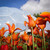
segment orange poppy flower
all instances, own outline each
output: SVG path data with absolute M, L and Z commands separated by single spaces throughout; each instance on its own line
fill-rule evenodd
M 46 24 L 47 18 L 44 19 L 40 17 L 39 16 L 36 20 L 36 23 L 37 25 Z
M 19 28 L 17 28 L 13 31 L 15 32 L 17 30 L 23 30 Z
M 15 34 L 14 32 L 12 35 L 13 40 L 15 40 L 19 37 L 18 36 L 20 33 Z
M 37 35 L 39 32 L 39 30 L 36 26 L 33 30 L 33 34 Z
M 20 38 L 17 39 L 19 40 L 14 40 L 12 41 L 12 45 L 17 45 L 19 44 Z M 15 43 L 16 44 L 14 44 L 14 43 Z M 11 44 L 10 43 L 10 45 L 11 45 Z
M 29 27 L 34 27 L 36 25 L 34 19 L 30 16 L 32 15 L 27 15 L 28 19 L 29 22 L 25 21 L 24 22 L 25 27 L 26 25 L 27 23 Z
M 0 29 L 0 36 L 2 37 L 6 31 L 9 31 L 4 29 L 6 28 L 2 27 L 2 29 Z
M 32 40 L 32 36 L 29 36 L 29 43 L 26 44 L 29 46 L 33 45 Z
M 15 29 L 15 24 L 12 24 L 12 27 L 10 24 L 6 23 L 7 24 L 9 29 L 9 33 L 13 33 Z
M 43 12 L 39 15 L 44 18 L 48 18 L 49 23 L 50 21 L 50 12 Z
M 27 41 L 29 37 L 26 32 L 25 30 L 23 37 L 24 38 L 22 39 Z
M 12 24 L 12 27 L 10 24 L 6 23 L 8 26 L 10 35 L 12 33 L 14 33 L 14 31 L 18 30 L 22 30 L 20 28 L 16 28 L 15 30 L 15 24 Z
M 50 19 L 50 12 L 43 12 L 39 15 L 41 16 L 45 18 L 46 18 L 46 17 Z
M 18 41 L 13 41 L 12 45 L 17 45 L 18 45 Z M 14 43 L 15 43 L 16 44 L 14 44 Z
M 29 46 L 32 46 L 33 45 L 32 40 L 32 36 L 30 35 L 27 43 L 25 43 Z M 36 38 L 34 38 L 34 42 L 36 42 Z
M 44 29 L 46 25 L 42 24 L 43 25 L 38 25 L 39 28 Z
M 6 38 L 6 42 L 9 43 L 11 42 L 11 36 L 7 36 Z
M 36 24 L 37 24 L 39 28 L 44 29 L 46 25 L 47 18 L 44 19 L 40 17 L 39 16 L 36 20 Z
M 3 43 L 4 42 L 6 42 L 6 37 L 4 35 L 2 38 Z
M 26 32 L 27 31 L 24 31 L 24 35 L 20 35 L 20 38 L 23 38 L 21 39 L 27 41 L 29 37 Z

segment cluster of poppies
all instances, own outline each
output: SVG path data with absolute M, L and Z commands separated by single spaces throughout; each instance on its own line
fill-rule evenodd
M 26 31 L 23 32 L 25 33 L 20 35 L 20 31 L 19 33 L 14 32 L 17 30 L 21 30 L 21 31 L 23 30 L 19 28 L 15 28 L 15 24 L 12 24 L 12 27 L 10 24 L 6 23 L 6 24 L 8 27 L 8 29 L 5 29 L 5 27 L 2 27 L 0 30 L 0 50 L 50 50 L 50 30 L 47 30 L 45 29 L 47 20 L 50 24 L 50 12 L 43 12 L 39 15 L 42 17 L 38 17 L 35 21 L 31 16 L 32 15 L 27 15 L 28 19 L 28 23 L 27 21 L 24 21 L 24 25 L 26 26 L 26 24 L 31 31 L 32 32 L 28 35 Z M 4 36 L 5 32 L 6 32 L 9 31 L 9 35 L 6 37 Z

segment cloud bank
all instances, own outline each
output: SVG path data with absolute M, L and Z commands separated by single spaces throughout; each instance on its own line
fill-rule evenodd
M 50 12 L 50 0 L 42 0 L 38 1 L 32 0 L 28 0 L 22 7 L 21 5 L 21 9 L 29 12 L 32 14 L 35 13 L 39 13 L 45 11 L 46 11 Z
M 27 21 L 27 15 L 31 14 L 27 12 L 16 8 L 4 7 L 0 7 L 0 29 L 2 27 L 6 27 L 5 23 L 11 23 L 9 24 L 15 23 L 16 27 L 19 27 L 23 29 L 25 28 L 24 25 L 24 21 Z M 32 17 L 35 19 L 36 19 L 36 17 Z

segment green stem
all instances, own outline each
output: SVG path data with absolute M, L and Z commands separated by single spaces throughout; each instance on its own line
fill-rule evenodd
M 23 44 L 23 50 L 27 50 L 27 45 L 25 44 Z
M 29 50 L 31 50 L 31 46 L 29 46 Z
M 36 43 L 37 45 L 37 34 L 36 36 Z M 37 48 L 36 50 L 38 50 L 38 48 L 36 45 Z
M 43 50 L 43 37 L 42 39 L 42 50 Z
M 46 50 L 45 41 L 44 29 L 42 29 L 43 35 L 44 42 L 44 46 L 45 50 Z
M 34 50 L 34 36 L 33 31 L 33 27 L 31 28 L 32 30 L 32 34 L 33 46 L 33 50 Z
M 27 44 L 26 46 L 26 50 L 27 50 Z
M 1 43 L 2 39 L 1 41 L 2 37 L 0 37 L 0 45 L 1 47 Z
M 0 42 L 0 47 L 1 45 L 1 40 Z
M 14 41 L 14 50 L 15 50 L 15 39 Z
M 11 34 L 11 48 L 12 46 L 12 32 Z

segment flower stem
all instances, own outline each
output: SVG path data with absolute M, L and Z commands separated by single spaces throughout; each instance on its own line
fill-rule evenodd
M 27 50 L 27 45 L 25 45 L 26 49 Z
M 2 39 L 1 41 L 2 37 L 0 37 L 0 45 L 1 47 L 1 43 Z
M 11 48 L 12 46 L 12 32 L 11 34 Z
M 25 44 L 23 44 L 23 50 L 27 50 L 27 45 Z
M 43 37 L 42 39 L 42 50 L 43 50 Z
M 14 50 L 15 50 L 15 39 L 14 41 Z
M 34 36 L 33 31 L 33 27 L 31 28 L 32 30 L 32 36 L 33 46 L 33 50 L 34 50 Z
M 37 34 L 36 36 L 36 45 L 37 43 Z M 36 50 L 38 50 L 38 47 L 36 46 L 37 47 Z
M 44 29 L 42 29 L 43 34 L 44 46 L 45 50 L 46 50 L 45 41 Z
M 1 45 L 1 39 L 0 41 L 0 47 Z
M 29 50 L 31 50 L 31 46 L 29 46 Z

